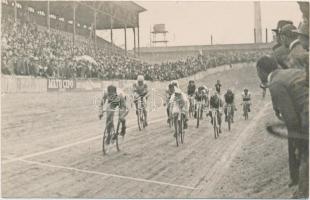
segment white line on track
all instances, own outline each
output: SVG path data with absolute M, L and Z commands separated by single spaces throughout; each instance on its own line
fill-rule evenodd
M 129 180 L 141 182 L 155 184 L 161 185 L 174 187 L 192 190 L 195 190 L 196 188 L 188 186 L 175 184 L 171 183 L 164 182 L 152 180 L 131 177 L 113 174 L 89 170 L 80 169 L 71 167 L 67 167 L 59 165 L 48 164 L 40 162 L 26 160 L 20 159 L 16 159 L 19 161 L 25 162 L 27 163 L 34 164 L 47 167 L 54 168 L 69 170 L 83 173 L 94 174 L 108 177 L 112 177 L 117 178 Z
M 2 161 L 2 164 L 6 164 L 11 163 L 16 161 L 30 158 L 41 155 L 57 151 L 72 147 L 73 146 L 79 145 L 85 143 L 90 142 L 97 139 L 102 137 L 102 135 L 97 135 L 99 136 L 96 136 L 83 140 L 72 143 L 57 147 L 53 148 L 43 151 L 27 155 L 13 158 L 8 158 L 9 160 Z M 165 118 L 161 118 L 156 120 L 150 121 L 150 124 L 165 120 Z M 137 125 L 136 125 L 126 129 L 129 130 L 137 128 Z
M 239 152 L 242 145 L 242 144 L 247 137 L 248 135 L 248 131 L 253 128 L 256 124 L 257 121 L 264 115 L 271 104 L 272 103 L 267 103 L 259 112 L 246 128 L 242 131 L 238 137 L 238 138 L 235 143 L 232 144 L 228 149 L 215 164 L 210 170 L 209 168 L 206 176 L 207 184 L 200 187 L 204 191 L 204 195 L 209 196 L 214 190 L 220 180 L 221 179 L 235 157 L 238 152 Z M 199 183 L 195 185 L 196 188 L 199 184 Z

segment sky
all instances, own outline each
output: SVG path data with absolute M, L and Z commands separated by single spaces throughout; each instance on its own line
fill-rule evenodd
M 254 5 L 253 1 L 190 1 L 134 1 L 148 10 L 140 14 L 140 47 L 150 47 L 150 29 L 155 24 L 165 24 L 167 32 L 168 46 L 205 45 L 210 44 L 211 34 L 213 37 L 213 44 L 251 43 L 254 41 Z M 296 27 L 301 20 L 302 15 L 296 2 L 273 1 L 263 1 L 261 4 L 261 11 L 263 34 L 263 39 L 265 42 L 265 30 L 267 27 L 268 33 L 268 41 L 272 40 L 272 29 L 276 27 L 278 21 L 282 19 L 294 21 L 293 22 Z M 115 44 L 124 48 L 124 30 L 114 30 L 113 35 Z M 133 30 L 127 30 L 127 45 L 128 49 L 133 49 Z M 100 31 L 98 35 L 110 41 L 110 31 Z M 161 39 L 160 35 L 157 39 Z

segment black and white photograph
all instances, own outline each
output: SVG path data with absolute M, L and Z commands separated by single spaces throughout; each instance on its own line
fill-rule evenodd
M 1 198 L 78 199 L 309 199 L 309 1 L 228 1 L 221 0 L 207 1 L 170 1 L 38 0 L 1 0 Z

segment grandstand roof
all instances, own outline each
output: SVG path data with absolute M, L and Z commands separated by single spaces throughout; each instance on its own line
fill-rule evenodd
M 109 1 L 103 1 L 97 0 L 99 1 L 49 1 L 50 5 L 50 13 L 60 18 L 64 18 L 69 21 L 73 19 L 73 6 L 76 5 L 76 21 L 81 24 L 84 24 L 90 26 L 94 21 L 94 10 L 97 10 L 96 26 L 98 30 L 106 29 L 110 29 L 112 24 L 113 29 L 117 29 L 124 28 L 125 24 L 127 25 L 127 28 L 133 28 L 138 26 L 138 16 L 140 12 L 146 11 L 146 9 L 131 1 L 121 1 L 117 2 Z M 48 1 L 16 1 L 24 7 L 31 7 L 37 11 L 42 11 L 47 13 L 47 7 Z M 111 16 L 113 17 L 113 21 L 111 23 Z

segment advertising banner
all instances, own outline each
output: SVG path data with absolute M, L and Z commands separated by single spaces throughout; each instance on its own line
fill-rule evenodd
M 47 82 L 47 90 L 50 91 L 68 91 L 72 90 L 76 88 L 76 81 L 72 79 L 65 79 L 53 78 L 49 78 Z

